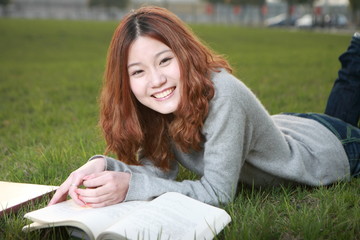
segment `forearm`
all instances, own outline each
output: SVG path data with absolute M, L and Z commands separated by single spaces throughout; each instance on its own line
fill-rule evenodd
M 137 173 L 133 173 L 130 180 L 128 192 L 125 201 L 140 200 L 149 200 L 162 194 L 168 192 L 178 192 L 200 201 L 210 204 L 215 206 L 224 205 L 230 202 L 234 197 L 236 191 L 223 191 L 221 186 L 208 181 L 204 176 L 199 180 L 185 180 L 180 182 L 174 180 L 164 179 L 144 174 Z M 232 189 L 235 190 L 236 186 L 232 187 Z
M 154 166 L 148 161 L 145 159 L 141 159 L 144 165 L 138 166 L 128 165 L 118 160 L 102 155 L 89 158 L 92 160 L 99 158 L 105 159 L 106 164 L 105 169 L 108 171 L 127 172 L 131 174 L 128 190 L 124 201 L 141 200 L 149 200 L 167 192 L 179 192 L 198 200 L 214 205 L 227 204 L 233 197 L 232 192 L 222 190 L 227 187 L 222 185 L 221 181 L 217 181 L 218 183 L 210 180 L 217 179 L 212 177 L 210 178 L 203 177 L 199 180 L 195 181 L 186 180 L 181 182 L 175 181 L 177 175 L 178 169 L 176 161 L 173 163 L 171 169 L 167 171 L 162 170 Z M 232 189 L 237 188 L 233 186 Z
M 141 173 L 146 174 L 150 176 L 154 176 L 167 179 L 175 179 L 177 175 L 178 171 L 178 163 L 175 161 L 173 161 L 168 171 L 166 171 L 157 167 L 153 165 L 151 161 L 150 161 L 145 158 L 141 159 L 140 162 L 143 165 L 129 165 L 116 159 L 107 156 L 101 155 L 96 155 L 92 157 L 88 160 L 91 161 L 100 158 L 104 159 L 104 169 L 108 171 L 124 172 L 135 173 Z

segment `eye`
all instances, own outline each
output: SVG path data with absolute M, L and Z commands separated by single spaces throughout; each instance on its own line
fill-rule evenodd
M 137 70 L 132 72 L 131 73 L 130 75 L 132 76 L 136 76 L 139 75 L 145 71 L 141 70 Z
M 172 57 L 167 57 L 163 59 L 162 59 L 159 64 L 159 65 L 163 65 L 170 62 L 172 59 Z

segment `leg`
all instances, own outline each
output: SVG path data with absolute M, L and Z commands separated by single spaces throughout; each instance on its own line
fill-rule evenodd
M 339 57 L 342 66 L 338 73 L 338 77 L 335 82 L 332 90 L 329 97 L 325 111 L 325 114 L 338 118 L 354 126 L 358 126 L 360 115 L 360 33 L 355 33 L 353 37 L 350 45 L 346 52 Z

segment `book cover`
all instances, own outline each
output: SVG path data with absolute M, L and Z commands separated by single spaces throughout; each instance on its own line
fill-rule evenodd
M 51 193 L 57 189 L 57 186 L 44 185 L 25 183 L 10 182 L 4 181 L 0 181 L 0 216 L 10 212 L 16 212 L 19 208 L 25 204 L 27 204 L 39 199 L 45 195 Z

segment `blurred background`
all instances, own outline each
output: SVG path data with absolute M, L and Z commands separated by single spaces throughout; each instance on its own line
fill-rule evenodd
M 137 8 L 144 5 L 155 5 L 167 8 L 175 13 L 185 21 L 191 23 L 225 24 L 276 27 L 310 28 L 323 29 L 353 29 L 360 26 L 360 0 L 0 0 L 0 17 L 6 18 L 47 19 L 74 19 L 109 20 L 119 19 L 131 9 Z

